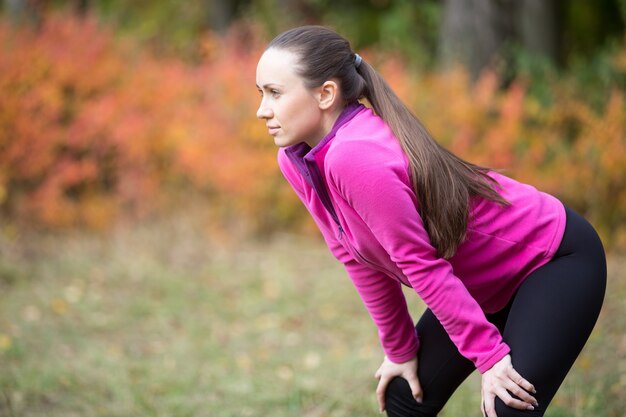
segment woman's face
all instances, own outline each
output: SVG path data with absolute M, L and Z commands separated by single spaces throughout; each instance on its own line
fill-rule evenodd
M 297 57 L 294 53 L 284 50 L 272 48 L 265 51 L 258 63 L 256 75 L 256 84 L 261 96 L 261 102 L 256 116 L 265 120 L 270 135 L 274 137 L 275 144 L 280 147 L 284 147 L 306 141 L 313 148 L 325 135 L 318 92 L 305 87 L 304 80 L 294 71 L 297 64 Z

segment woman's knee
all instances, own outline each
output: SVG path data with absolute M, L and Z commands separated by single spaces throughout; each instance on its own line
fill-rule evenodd
M 386 409 L 388 417 L 435 417 L 442 407 L 429 402 L 426 394 L 424 394 L 424 400 L 421 404 L 416 401 L 412 395 L 410 387 L 408 383 L 404 378 L 396 377 L 389 382 L 385 395 L 385 399 Z

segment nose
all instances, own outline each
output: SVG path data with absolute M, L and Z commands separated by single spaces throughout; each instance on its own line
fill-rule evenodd
M 266 104 L 264 99 L 262 99 L 259 107 L 256 114 L 257 118 L 262 119 L 269 119 L 273 116 L 272 111 L 270 107 Z

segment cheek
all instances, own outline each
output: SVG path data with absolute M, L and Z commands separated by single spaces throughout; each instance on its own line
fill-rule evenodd
M 291 118 L 288 121 L 291 126 L 297 129 L 301 132 L 306 132 L 317 129 L 320 123 L 320 113 L 318 107 L 309 101 L 308 101 L 295 104 L 289 109 Z
M 319 129 L 320 122 L 318 116 L 316 112 L 302 112 L 301 116 L 298 121 L 299 129 L 301 132 L 307 134 L 311 132 Z

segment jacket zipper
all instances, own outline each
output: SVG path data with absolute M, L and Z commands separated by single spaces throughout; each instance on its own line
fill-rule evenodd
M 339 223 L 338 226 L 338 232 L 337 239 L 340 240 L 342 239 L 343 235 L 343 229 L 341 225 Z

